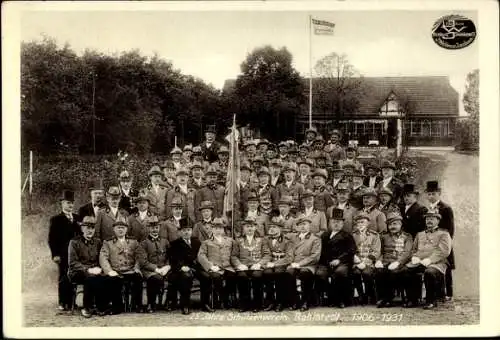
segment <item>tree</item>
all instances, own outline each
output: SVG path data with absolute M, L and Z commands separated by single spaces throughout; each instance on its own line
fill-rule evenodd
M 231 99 L 235 102 L 233 107 L 237 110 L 238 115 L 237 119 L 239 124 L 248 124 L 253 128 L 257 128 L 265 135 L 273 139 L 280 139 L 292 136 L 294 132 L 294 117 L 300 113 L 301 107 L 305 102 L 304 87 L 299 74 L 292 66 L 292 55 L 286 48 L 276 49 L 270 46 L 264 46 L 253 50 L 241 65 L 241 73 L 236 80 L 235 89 Z
M 313 83 L 313 101 L 313 108 L 325 113 L 332 113 L 335 119 L 336 126 L 345 114 L 351 114 L 355 112 L 359 105 L 359 96 L 362 95 L 362 79 L 359 72 L 349 61 L 345 54 L 341 55 L 334 52 L 325 56 L 318 61 L 315 66 L 315 71 L 318 77 Z
M 458 126 L 459 144 L 459 149 L 472 150 L 477 150 L 479 146 L 479 70 L 475 69 L 469 73 L 466 78 L 466 83 L 465 92 L 463 98 L 464 109 L 468 114 L 468 118 L 460 122 Z

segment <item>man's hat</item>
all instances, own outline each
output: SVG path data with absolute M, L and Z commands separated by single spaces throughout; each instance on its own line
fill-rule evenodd
M 134 198 L 135 203 L 137 203 L 145 200 L 146 201 L 151 204 L 152 198 L 146 191 L 147 190 L 141 189 L 137 197 Z
M 67 201 L 74 202 L 75 198 L 75 194 L 74 191 L 70 190 L 63 190 L 60 200 L 63 201 L 63 200 Z
M 229 154 L 229 150 L 227 146 L 223 145 L 221 145 L 218 151 L 218 154 Z
M 203 171 L 204 167 L 201 162 L 197 161 L 195 161 L 191 163 L 191 170 L 195 169 L 196 168 L 202 169 Z
M 192 144 L 188 144 L 184 146 L 183 151 L 193 151 L 193 147 Z
M 289 162 L 284 166 L 283 171 L 283 172 L 290 171 L 298 172 L 297 171 L 297 167 L 296 163 L 292 162 Z
M 365 219 L 369 221 L 370 220 L 370 216 L 366 213 L 362 211 L 360 212 L 356 215 L 355 214 L 354 221 L 355 222 L 359 221 L 357 220 Z
M 214 205 L 212 201 L 202 201 L 200 204 L 199 210 L 201 211 L 201 210 L 205 209 L 209 209 L 213 210 L 214 209 Z
M 129 181 L 133 178 L 132 177 L 129 172 L 130 171 L 124 170 L 120 172 L 119 179 L 122 183 L 122 181 L 125 182 Z
M 257 226 L 257 223 L 255 219 L 250 217 L 246 217 L 243 221 L 242 219 L 241 226 L 243 227 L 249 225 Z
M 262 167 L 257 171 L 257 175 L 259 176 L 263 174 L 270 176 L 270 172 L 268 168 L 264 166 Z
M 312 223 L 311 219 L 308 217 L 304 215 L 300 215 L 298 219 L 297 224 L 298 225 L 304 222 L 307 222 Z
M 342 163 L 342 168 L 344 169 L 349 168 L 356 169 L 356 164 L 352 161 L 349 160 Z
M 258 195 L 254 192 L 252 192 L 254 191 L 250 192 L 247 198 L 247 202 L 253 201 L 257 201 L 258 203 L 259 199 Z
M 270 194 L 268 193 L 266 193 L 262 195 L 259 198 L 260 202 L 265 203 L 265 202 L 272 203 L 272 198 Z
M 323 135 L 318 134 L 315 138 L 313 143 L 323 143 L 325 142 L 322 136 Z
M 174 207 L 181 207 L 181 209 L 184 205 L 181 197 L 177 195 L 172 198 L 172 201 L 171 201 L 169 206 L 173 208 Z
M 304 148 L 308 150 L 310 150 L 310 146 L 304 143 L 302 143 L 299 147 L 299 149 L 303 149 Z
M 305 199 L 307 198 L 314 197 L 314 194 L 310 189 L 306 189 L 303 193 L 301 197 L 301 199 Z
M 356 167 L 351 175 L 351 177 L 359 177 L 364 178 L 365 176 L 360 169 L 356 169 Z
M 225 220 L 222 218 L 214 218 L 212 222 L 212 226 L 213 228 L 218 227 L 225 228 L 227 224 Z
M 319 168 L 314 171 L 312 176 L 313 178 L 317 176 L 318 176 L 324 177 L 326 181 L 328 178 L 328 173 L 326 169 L 323 169 Z
M 289 155 L 290 154 L 294 154 L 298 153 L 298 150 L 296 145 L 291 145 L 288 150 Z
M 148 172 L 148 177 L 150 177 L 154 175 L 163 175 L 163 174 L 159 166 L 157 165 L 155 165 L 151 167 L 151 168 Z
M 258 145 L 264 144 L 269 145 L 269 141 L 266 139 L 260 139 L 257 144 Z
M 314 167 L 314 161 L 312 159 L 308 158 L 300 158 L 302 159 L 298 159 L 296 163 L 298 164 L 296 165 L 304 164 L 308 165 L 310 167 Z
M 316 135 L 318 134 L 317 130 L 314 126 L 309 128 L 308 127 L 305 131 L 306 136 L 307 134 L 307 133 L 311 132 L 315 134 Z
M 110 186 L 106 194 L 108 196 L 114 197 L 116 198 L 121 196 L 121 192 L 119 188 L 116 186 Z
M 187 218 L 181 218 L 179 221 L 179 228 L 180 230 L 184 229 L 191 228 L 191 224 L 188 222 Z
M 330 132 L 330 136 L 336 135 L 340 137 L 342 136 L 342 133 L 339 131 L 341 130 L 335 129 Z
M 415 189 L 415 185 L 414 184 L 406 183 L 408 184 L 404 184 L 403 189 L 403 195 L 406 194 L 410 194 L 410 193 L 414 194 L 419 195 L 419 192 Z
M 349 184 L 345 181 L 340 181 L 337 186 L 336 191 L 348 191 L 348 192 L 350 191 Z
M 272 166 L 274 165 L 278 167 L 281 167 L 281 163 L 279 159 L 275 158 L 274 158 L 269 161 L 269 165 Z
M 383 160 L 381 163 L 380 167 L 381 169 L 386 168 L 390 168 L 394 170 L 396 169 L 396 167 L 394 163 L 388 160 Z
M 96 221 L 95 217 L 93 216 L 85 216 L 81 222 L 79 222 L 80 227 L 81 226 L 86 225 L 84 226 L 95 227 Z
M 292 206 L 293 204 L 293 200 L 292 196 L 282 196 L 280 200 L 278 202 L 278 206 L 281 205 L 287 205 Z
M 248 162 L 242 162 L 242 164 L 240 166 L 240 171 L 245 170 L 247 170 L 251 172 L 252 170 L 252 169 L 249 164 Z
M 439 185 L 438 181 L 429 181 L 426 183 L 426 187 L 425 192 L 440 192 L 441 190 L 441 188 L 439 186 Z
M 343 209 L 334 208 L 333 210 L 332 208 L 330 219 L 339 220 L 344 220 L 344 213 Z
M 198 146 L 193 147 L 193 155 L 200 155 L 202 154 L 202 150 L 201 146 L 198 145 Z
M 366 188 L 363 192 L 362 196 L 364 197 L 365 196 L 369 196 L 378 197 L 378 195 L 375 189 L 371 188 Z
M 209 176 L 210 175 L 218 175 L 218 173 L 214 166 L 209 166 L 206 171 L 205 175 Z
M 149 226 L 153 226 L 159 224 L 160 221 L 159 220 L 158 216 L 154 215 L 147 217 L 147 221 L 146 221 Z
M 207 125 L 205 131 L 205 133 L 210 132 L 210 133 L 214 133 L 215 134 L 216 132 L 215 125 Z
M 248 140 L 244 143 L 244 147 L 247 148 L 251 146 L 256 146 L 256 141 L 254 140 Z
M 253 163 L 259 162 L 264 163 L 265 161 L 263 157 L 259 155 L 258 155 L 256 156 L 255 156 L 252 162 Z
M 352 145 L 348 145 L 346 148 L 346 152 L 348 151 L 352 151 L 356 152 L 356 147 Z
M 176 146 L 171 150 L 170 154 L 182 154 L 182 150 L 178 147 Z
M 168 159 L 166 160 L 165 161 L 162 166 L 163 169 L 167 168 L 168 169 L 175 169 L 175 166 L 172 160 Z
M 388 225 L 393 221 L 398 220 L 402 221 L 403 219 L 400 213 L 398 212 L 391 211 L 387 213 L 386 224 Z
M 99 190 L 100 191 L 104 191 L 105 189 L 102 183 L 102 179 L 98 180 L 96 179 L 92 179 L 89 184 L 89 190 L 91 191 L 95 191 Z
M 188 169 L 184 167 L 180 167 L 176 172 L 176 176 L 183 175 L 189 176 L 189 171 Z
M 285 141 L 281 141 L 280 143 L 279 141 L 278 148 L 283 147 L 288 147 L 288 145 Z
M 442 218 L 441 214 L 440 214 L 438 209 L 428 209 L 428 211 L 424 214 L 424 218 L 431 217 L 438 217 L 436 218 L 440 219 Z
M 335 164 L 334 165 L 332 171 L 333 172 L 342 172 L 343 174 L 344 170 L 341 166 L 340 166 L 338 162 Z
M 378 194 L 379 196 L 383 194 L 386 194 L 391 196 L 392 197 L 394 196 L 392 191 L 389 189 L 385 187 L 383 187 L 379 189 Z
M 371 168 L 372 169 L 378 170 L 379 168 L 378 164 L 375 163 L 377 162 L 371 161 L 369 162 L 367 162 L 366 166 L 365 164 L 365 169 L 367 170 Z
M 113 223 L 113 227 L 118 226 L 124 226 L 128 227 L 129 226 L 127 218 L 124 216 L 121 215 L 117 217 L 117 218 Z
M 268 232 L 268 236 L 272 237 L 280 234 L 282 228 L 282 224 L 280 223 L 274 222 L 270 222 L 267 226 Z

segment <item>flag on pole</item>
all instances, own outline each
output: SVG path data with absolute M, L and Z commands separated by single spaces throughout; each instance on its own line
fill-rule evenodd
M 334 34 L 334 30 L 335 24 L 327 21 L 321 20 L 312 19 L 312 22 L 314 30 L 314 34 L 317 35 L 332 35 Z
M 229 137 L 230 150 L 226 180 L 224 200 L 224 216 L 231 216 L 232 233 L 234 237 L 234 216 L 235 210 L 239 201 L 238 185 L 239 179 L 240 159 L 238 149 L 238 132 L 235 121 L 236 115 L 233 118 L 233 123 Z

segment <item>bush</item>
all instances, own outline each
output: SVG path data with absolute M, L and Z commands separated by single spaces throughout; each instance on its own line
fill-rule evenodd
M 457 137 L 457 142 L 455 150 L 460 151 L 479 151 L 479 126 L 478 122 L 474 120 L 469 118 L 469 119 L 458 121 L 456 129 Z

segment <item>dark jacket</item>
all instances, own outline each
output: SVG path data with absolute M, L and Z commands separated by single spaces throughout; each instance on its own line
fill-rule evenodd
M 427 208 L 423 206 L 416 202 L 409 208 L 407 212 L 405 212 L 405 204 L 400 205 L 400 211 L 403 218 L 403 222 L 402 229 L 403 231 L 409 233 L 414 239 L 418 232 L 426 230 L 424 214 L 427 212 Z
M 155 274 L 155 269 L 163 267 L 169 263 L 168 255 L 169 241 L 165 238 L 159 237 L 154 240 L 148 235 L 141 243 L 141 245 L 144 250 L 143 255 L 143 259 L 139 262 L 141 262 L 141 270 L 144 276 L 148 278 Z
M 382 179 L 382 177 L 378 175 L 376 175 L 375 178 L 375 185 L 374 189 L 377 188 L 378 185 Z M 363 181 L 363 185 L 366 187 L 369 187 L 370 179 L 368 176 L 366 176 Z
M 197 261 L 197 257 L 198 253 L 201 243 L 199 239 L 191 236 L 191 247 L 186 243 L 182 237 L 180 237 L 172 242 L 170 246 L 169 252 L 169 256 L 171 265 L 173 271 L 178 271 L 183 266 L 187 266 L 194 269 L 198 267 Z
M 65 214 L 61 212 L 60 214 L 53 216 L 50 220 L 49 232 L 48 237 L 48 242 L 52 257 L 59 256 L 61 260 L 67 262 L 68 256 L 68 247 L 71 240 L 76 236 L 80 234 L 80 229 L 77 222 L 78 220 L 78 215 L 72 213 L 73 219 L 73 223 L 68 219 Z
M 122 189 L 121 192 L 122 195 L 119 204 L 118 208 L 120 209 L 124 209 L 126 211 L 130 214 L 136 213 L 137 209 L 135 206 L 133 208 L 132 200 L 133 198 L 138 196 L 138 192 L 135 188 L 131 188 L 129 192 L 129 196 L 126 196 Z
M 216 162 L 218 160 L 218 156 L 217 153 L 221 145 L 220 143 L 215 141 L 211 144 L 210 148 L 207 148 L 206 141 L 200 144 L 200 146 L 203 154 L 204 160 L 210 163 Z
M 353 262 L 353 258 L 356 252 L 356 244 L 354 239 L 351 234 L 341 229 L 333 238 L 330 239 L 331 231 L 326 232 L 322 235 L 321 240 L 322 245 L 321 248 L 321 255 L 319 263 L 326 266 L 329 266 L 329 264 L 332 260 L 337 259 L 340 261 L 340 264 L 348 265 L 349 268 L 352 267 Z
M 80 207 L 78 211 L 78 217 L 79 221 L 82 221 L 85 216 L 91 216 L 95 217 L 95 211 L 94 211 L 92 202 L 90 202 Z
M 455 231 L 454 218 L 454 214 L 452 208 L 447 204 L 440 201 L 438 204 L 439 213 L 441 214 L 441 219 L 439 224 L 439 228 L 443 229 L 448 231 L 452 239 L 453 239 Z M 448 258 L 449 266 L 450 264 L 451 269 L 455 269 L 455 262 L 453 248 Z
M 71 280 L 77 277 L 85 277 L 89 275 L 87 271 L 90 268 L 95 267 L 99 267 L 99 256 L 102 243 L 100 240 L 94 237 L 88 241 L 82 236 L 77 236 L 70 241 L 69 246 L 69 265 L 68 276 Z

